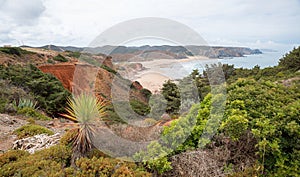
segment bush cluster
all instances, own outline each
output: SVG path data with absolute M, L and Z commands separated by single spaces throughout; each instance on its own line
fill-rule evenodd
M 6 67 L 0 64 L 0 79 L 5 80 L 10 83 L 14 87 L 26 91 L 26 93 L 30 95 L 38 102 L 37 106 L 47 113 L 47 114 L 56 116 L 60 113 L 64 112 L 64 107 L 66 103 L 67 98 L 71 95 L 70 92 L 65 89 L 59 80 L 52 75 L 44 73 L 37 68 L 33 65 L 22 66 L 18 65 L 13 65 Z M 6 103 L 13 102 L 13 99 L 9 99 Z
M 150 107 L 146 104 L 140 101 L 136 100 L 131 100 L 130 102 L 131 108 L 132 106 L 133 111 L 140 115 L 143 115 L 141 116 L 149 114 L 150 110 Z
M 60 54 L 56 55 L 58 56 L 53 57 L 53 60 L 62 62 L 66 62 L 69 60 L 67 59 L 62 55 Z
M 287 54 L 281 59 L 280 58 L 279 66 L 289 70 L 296 71 L 300 70 L 300 46 L 296 48 L 295 48 L 290 52 Z
M 239 142 L 237 149 L 243 149 L 248 140 L 243 139 L 245 134 L 255 138 L 256 145 L 252 147 L 252 151 L 256 152 L 258 163 L 252 163 L 253 167 L 248 168 L 243 171 L 239 171 L 231 176 L 240 176 L 254 174 L 263 174 L 266 176 L 298 176 L 300 169 L 300 146 L 300 123 L 299 119 L 300 115 L 300 91 L 299 72 L 294 72 L 299 70 L 297 62 L 299 57 L 299 47 L 282 58 L 278 66 L 270 68 L 261 69 L 257 66 L 252 69 L 233 69 L 227 66 L 226 77 L 229 81 L 227 89 L 225 112 L 220 123 L 214 118 L 218 117 L 218 108 L 212 106 L 214 101 L 222 101 L 222 95 L 207 94 L 202 100 L 200 104 L 194 105 L 186 116 L 182 116 L 177 120 L 173 121 L 169 127 L 164 127 L 163 136 L 160 142 L 154 142 L 149 145 L 147 151 L 142 151 L 136 154 L 136 157 L 141 159 L 151 170 L 161 173 L 172 168 L 168 159 L 172 155 L 202 147 L 207 148 L 211 146 L 216 146 L 219 142 L 214 141 L 201 137 L 204 131 L 209 132 L 215 130 L 220 126 L 215 137 L 220 136 L 224 138 L 226 143 L 233 142 Z M 205 73 L 199 77 L 199 73 L 195 71 L 190 75 L 194 78 L 205 78 Z M 224 170 L 229 169 L 234 173 L 235 166 L 227 166 Z M 165 93 L 170 92 L 175 89 L 165 87 Z M 284 85 L 282 79 L 286 79 L 289 83 Z M 232 159 L 225 164 L 232 165 Z M 281 67 L 285 67 L 288 71 L 283 71 Z M 188 137 L 184 136 L 192 132 Z M 220 146 L 220 148 L 226 148 L 226 146 Z M 197 116 L 193 115 L 196 110 Z M 290 66 L 289 63 L 295 63 Z M 175 152 L 171 150 L 175 148 Z
M 54 133 L 54 132 L 42 126 L 34 124 L 27 124 L 15 130 L 14 133 L 15 134 L 17 135 L 19 139 L 20 139 L 36 135 L 41 134 L 53 135 Z
M 31 155 L 27 152 L 18 150 L 10 151 L 0 156 L 0 176 L 6 177 L 15 176 L 23 176 L 27 177 L 32 176 L 117 176 L 134 176 L 138 177 L 147 176 L 151 177 L 151 174 L 145 171 L 134 163 L 126 162 L 106 157 L 102 157 L 82 158 L 77 160 L 76 163 L 77 167 L 72 167 L 70 163 L 71 155 L 71 148 L 61 145 L 57 145 L 50 148 L 39 151 Z
M 7 54 L 21 56 L 23 54 L 33 54 L 33 52 L 27 51 L 22 49 L 18 47 L 0 47 L 0 52 L 6 53 Z
M 29 107 L 25 107 L 17 110 L 17 114 L 23 115 L 27 117 L 29 117 L 39 120 L 50 120 L 52 119 L 48 117 L 41 113 L 35 109 Z
M 16 110 L 13 104 L 13 102 L 20 99 L 21 98 L 31 99 L 34 97 L 29 94 L 23 89 L 19 87 L 13 85 L 10 81 L 6 80 L 0 79 L 0 113 L 4 113 L 5 112 L 9 113 L 12 112 L 16 112 Z

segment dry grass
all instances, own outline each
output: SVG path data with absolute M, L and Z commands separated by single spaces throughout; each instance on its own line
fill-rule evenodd
M 227 176 L 230 174 L 236 172 L 244 171 L 254 166 L 257 159 L 255 152 L 256 148 L 255 147 L 256 142 L 252 134 L 248 132 L 247 134 L 243 135 L 239 141 L 231 141 L 230 139 L 223 136 L 219 136 L 214 139 L 213 142 L 204 149 L 199 149 L 194 151 L 186 152 L 174 156 L 169 160 L 171 160 L 173 169 L 170 171 L 163 174 L 162 176 L 168 176 L 187 177 L 191 176 L 212 177 L 210 176 L 219 177 Z

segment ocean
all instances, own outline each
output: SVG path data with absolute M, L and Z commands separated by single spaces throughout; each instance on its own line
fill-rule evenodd
M 196 60 L 192 60 L 190 61 L 171 64 L 169 67 L 165 67 L 160 69 L 163 73 L 171 78 L 176 79 L 180 79 L 186 76 L 191 73 L 194 69 L 198 69 L 201 73 L 204 69 L 206 64 L 211 64 L 221 62 L 219 63 L 226 64 L 232 64 L 237 68 L 246 68 L 250 69 L 257 65 L 261 68 L 263 68 L 275 66 L 278 64 L 280 57 L 281 59 L 286 52 L 280 51 L 266 51 L 261 54 L 253 55 L 249 55 L 242 57 L 238 57 L 226 58 L 218 59 Z

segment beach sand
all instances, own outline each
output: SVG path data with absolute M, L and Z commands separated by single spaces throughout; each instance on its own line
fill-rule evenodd
M 159 92 L 162 87 L 163 83 L 168 80 L 173 80 L 178 79 L 179 75 L 179 70 L 183 68 L 182 65 L 185 62 L 197 61 L 197 60 L 201 61 L 209 59 L 209 58 L 201 56 L 195 56 L 197 57 L 192 57 L 185 59 L 157 59 L 150 61 L 140 62 L 146 69 L 142 71 L 140 71 L 134 74 L 134 76 L 131 76 L 131 80 L 135 80 L 141 83 L 141 85 L 145 88 L 149 89 L 152 93 Z M 185 77 L 187 75 L 190 73 L 186 73 Z

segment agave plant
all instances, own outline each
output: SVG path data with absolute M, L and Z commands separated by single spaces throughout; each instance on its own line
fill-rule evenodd
M 37 109 L 37 102 L 35 101 L 33 101 L 29 99 L 24 98 L 20 98 L 18 102 L 18 103 L 15 101 L 13 102 L 14 106 L 20 109 L 25 108 L 23 107 L 28 107 L 33 109 Z
M 69 105 L 66 109 L 67 114 L 63 114 L 63 116 L 77 123 L 79 126 L 77 133 L 73 142 L 73 147 L 72 164 L 75 164 L 76 159 L 86 156 L 87 152 L 88 152 L 94 148 L 92 138 L 95 134 L 95 123 L 101 120 L 105 116 L 106 112 L 105 108 L 107 103 L 98 99 L 93 95 L 88 93 L 83 93 L 76 96 L 73 96 L 73 98 L 69 98 L 67 104 Z

